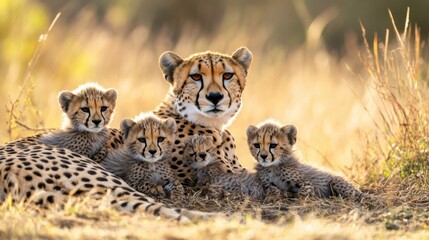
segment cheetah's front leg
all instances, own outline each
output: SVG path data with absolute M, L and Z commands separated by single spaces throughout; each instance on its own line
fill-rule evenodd
M 107 155 L 109 151 L 109 149 L 108 148 L 104 148 L 102 149 L 91 158 L 91 159 L 97 163 L 98 163 L 102 162 Z
M 281 200 L 282 197 L 280 189 L 274 186 L 268 186 L 270 187 L 266 188 L 265 193 L 264 202 L 272 203 Z
M 210 197 L 219 198 L 219 199 L 222 198 L 232 195 L 227 191 L 220 185 L 214 184 L 210 184 L 203 188 L 203 190 L 204 194 Z
M 298 192 L 298 196 L 306 198 L 316 198 L 315 189 L 313 184 L 309 181 L 305 180 L 300 185 L 299 191 Z
M 166 197 L 166 195 L 163 186 L 155 184 L 145 181 L 140 181 L 137 183 L 132 183 L 129 185 L 138 191 L 144 193 L 149 194 L 153 196 Z
M 316 198 L 316 193 L 314 185 L 310 182 L 300 170 L 295 168 L 286 168 L 285 167 L 284 172 L 291 173 L 293 172 L 295 174 L 286 174 L 281 177 L 281 180 L 284 188 L 289 192 L 295 193 L 296 189 L 297 191 L 299 197 L 310 198 Z
M 261 180 L 264 191 L 264 202 L 273 202 L 278 201 L 281 197 L 281 192 L 279 188 L 273 183 L 270 177 L 265 176 L 261 176 L 260 179 Z
M 175 180 L 170 182 L 164 186 L 164 190 L 170 194 L 170 199 L 175 202 L 181 202 L 184 200 L 184 196 L 185 192 L 183 187 L 179 181 L 177 180 Z

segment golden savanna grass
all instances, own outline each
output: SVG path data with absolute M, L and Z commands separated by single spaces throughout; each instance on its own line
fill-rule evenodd
M 254 163 L 246 146 L 245 131 L 248 126 L 272 117 L 284 123 L 294 123 L 298 128 L 298 149 L 304 161 L 335 169 L 350 177 L 366 191 L 377 195 L 381 201 L 358 204 L 339 199 L 322 200 L 318 202 L 293 200 L 275 204 L 263 204 L 234 199 L 216 200 L 188 195 L 188 201 L 181 206 L 200 210 L 234 212 L 231 217 L 188 225 L 182 225 L 145 216 L 139 213 L 130 214 L 113 211 L 106 203 L 99 204 L 87 199 L 70 201 L 65 207 L 42 210 L 30 205 L 3 203 L 0 207 L 0 238 L 86 239 L 90 238 L 173 239 L 285 239 L 356 239 L 401 237 L 406 238 L 428 238 L 429 212 L 426 198 L 428 166 L 427 161 L 428 141 L 427 90 L 428 62 L 417 29 L 406 26 L 404 31 L 392 28 L 386 39 L 367 40 L 365 49 L 348 49 L 349 55 L 335 56 L 327 52 L 320 41 L 311 41 L 296 49 L 285 49 L 268 45 L 269 27 L 254 28 L 257 22 L 242 25 L 238 16 L 234 22 L 227 22 L 221 33 L 206 36 L 191 28 L 184 27 L 185 33 L 173 44 L 167 31 L 154 36 L 145 27 L 138 27 L 130 32 L 113 32 L 96 23 L 91 12 L 83 11 L 76 22 L 66 25 L 59 19 L 51 30 L 40 41 L 29 67 L 20 65 L 18 61 L 12 61 L 1 67 L 5 75 L 0 84 L 0 101 L 5 107 L 0 110 L 0 142 L 5 142 L 24 136 L 34 134 L 37 129 L 56 128 L 61 126 L 61 114 L 57 99 L 58 92 L 65 89 L 71 90 L 88 81 L 95 81 L 105 87 L 117 89 L 119 94 L 117 108 L 112 127 L 118 127 L 120 120 L 155 108 L 168 90 L 168 84 L 164 81 L 158 65 L 158 57 L 164 51 L 171 50 L 184 57 L 196 52 L 210 50 L 230 54 L 241 45 L 247 46 L 253 53 L 254 58 L 243 97 L 243 108 L 229 129 L 235 137 L 240 163 L 251 169 Z M 313 29 L 307 34 L 320 40 L 321 29 Z M 11 31 L 11 37 L 18 31 Z

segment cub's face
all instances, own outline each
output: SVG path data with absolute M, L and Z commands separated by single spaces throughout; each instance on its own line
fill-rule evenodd
M 181 58 L 173 52 L 166 52 L 161 55 L 160 60 L 160 65 L 166 79 L 172 86 L 173 93 L 176 97 L 175 102 L 177 110 L 182 117 L 194 123 L 207 126 L 221 127 L 229 122 L 239 110 L 241 106 L 241 94 L 245 86 L 246 82 L 247 71 L 251 63 L 252 55 L 248 48 L 242 47 L 235 52 L 230 56 L 217 53 L 206 52 L 193 55 L 186 59 Z
M 112 117 L 116 102 L 117 94 L 115 90 L 113 89 L 106 90 L 95 84 L 91 83 L 81 86 L 73 92 L 68 91 L 64 91 L 59 94 L 59 102 L 63 112 L 67 115 L 67 120 L 71 128 L 78 131 L 99 132 L 108 126 L 109 122 Z
M 188 163 L 190 167 L 196 169 L 201 168 L 207 165 L 212 161 L 212 157 L 211 152 L 215 147 L 213 140 L 211 137 L 200 136 L 196 136 L 187 141 L 185 145 L 185 149 L 184 154 L 186 155 Z
M 257 161 L 261 166 L 266 167 L 277 164 L 279 163 L 281 158 L 291 154 L 293 146 L 296 142 L 297 131 L 296 127 L 292 125 L 288 125 L 281 127 L 276 124 L 268 122 L 270 123 L 265 123 L 257 127 L 253 126 L 249 126 L 247 130 L 247 139 L 250 150 L 252 155 Z
M 152 115 L 142 115 L 144 116 L 138 117 L 134 120 L 128 119 L 123 120 L 121 124 L 121 128 L 124 138 L 125 145 L 130 154 L 134 159 L 149 162 L 155 162 L 168 155 L 171 151 L 173 141 L 175 136 L 176 124 L 174 120 L 170 118 L 162 120 Z

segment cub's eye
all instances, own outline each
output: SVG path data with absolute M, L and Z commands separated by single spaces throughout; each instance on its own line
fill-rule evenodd
M 278 145 L 279 144 L 270 144 L 270 148 L 276 148 Z
M 91 110 L 87 107 L 82 107 L 81 110 L 86 113 L 89 113 L 90 111 Z
M 165 137 L 158 137 L 157 141 L 159 142 L 159 143 L 164 141 L 165 139 Z
M 146 139 L 144 137 L 140 137 L 139 139 L 138 137 L 138 141 L 142 143 L 146 143 Z
M 193 74 L 189 76 L 195 81 L 201 81 L 202 79 L 202 75 L 200 74 Z
M 256 143 L 252 145 L 254 146 L 254 147 L 258 149 L 260 148 L 260 144 Z
M 100 112 L 104 112 L 109 108 L 107 106 L 102 106 L 100 110 L 102 111 Z
M 223 79 L 226 80 L 230 80 L 234 75 L 234 73 L 224 73 L 223 75 Z

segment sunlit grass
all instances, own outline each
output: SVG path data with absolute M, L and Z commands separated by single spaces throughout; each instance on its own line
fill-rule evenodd
M 140 213 L 121 213 L 104 208 L 99 208 L 89 200 L 73 201 L 73 207 L 55 208 L 43 211 L 38 211 L 23 205 L 16 205 L 12 206 L 5 204 L 0 205 L 0 238 L 5 239 L 133 239 L 283 239 L 287 238 L 300 239 L 376 239 L 393 237 L 414 238 L 419 238 L 423 239 L 429 237 L 428 231 L 398 232 L 387 232 L 378 225 L 365 223 L 360 217 L 357 211 L 344 212 L 343 216 L 333 221 L 332 218 L 318 217 L 311 215 L 301 217 L 295 212 L 282 214 L 289 215 L 288 219 L 269 223 L 261 221 L 258 217 L 252 217 L 248 215 L 239 216 L 228 219 L 220 218 L 198 223 L 181 225 L 171 221 L 146 216 Z

